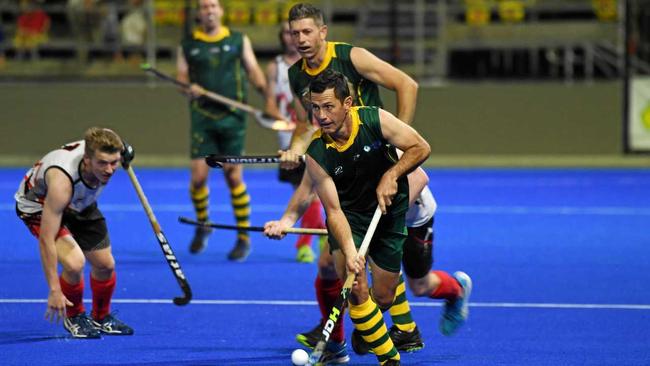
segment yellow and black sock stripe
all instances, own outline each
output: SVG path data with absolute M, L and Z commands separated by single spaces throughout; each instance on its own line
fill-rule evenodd
M 197 220 L 200 221 L 207 221 L 208 217 L 209 209 L 209 189 L 207 185 L 202 186 L 197 188 L 193 186 L 190 187 L 190 193 L 191 197 Z
M 247 187 L 244 182 L 230 190 L 231 202 L 233 209 L 236 222 L 238 226 L 250 226 L 250 197 L 247 191 Z M 238 239 L 244 240 L 248 240 L 249 236 L 247 231 L 240 231 L 238 234 Z
M 355 328 L 372 349 L 375 353 L 381 365 L 389 359 L 399 360 L 400 356 L 389 335 L 381 312 L 375 302 L 370 297 L 365 303 L 358 305 L 350 304 L 350 316 Z
M 406 332 L 410 332 L 414 330 L 416 326 L 412 316 L 410 306 L 405 294 L 405 284 L 403 274 L 400 272 L 398 287 L 397 285 L 395 298 L 393 303 L 389 309 L 393 324 L 402 331 Z

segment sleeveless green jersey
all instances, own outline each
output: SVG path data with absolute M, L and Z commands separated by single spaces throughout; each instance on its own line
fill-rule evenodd
M 306 153 L 314 159 L 334 181 L 337 191 L 341 207 L 351 225 L 360 224 L 365 231 L 377 205 L 376 188 L 382 176 L 397 160 L 395 148 L 389 144 L 382 134 L 379 118 L 379 109 L 375 107 L 352 107 L 350 113 L 352 120 L 352 132 L 348 141 L 344 146 L 339 146 L 327 135 L 322 133 L 322 128 L 315 132 L 313 139 Z M 408 210 L 408 186 L 407 179 L 404 175 L 398 179 L 398 192 L 388 208 L 388 215 L 402 215 Z
M 330 68 L 343 74 L 348 79 L 352 98 L 355 106 L 372 106 L 383 107 L 377 84 L 364 78 L 355 68 L 350 58 L 350 53 L 353 46 L 349 44 L 337 42 L 327 42 L 327 49 L 325 57 L 320 67 L 316 69 L 312 69 L 308 67 L 306 60 L 301 59 L 289 68 L 289 77 L 292 91 L 301 101 L 307 111 L 311 110 L 311 106 L 309 98 L 309 85 L 312 80 L 323 71 Z
M 184 39 L 181 43 L 182 51 L 189 68 L 189 78 L 191 82 L 199 85 L 208 90 L 238 101 L 246 102 L 248 81 L 242 59 L 243 47 L 243 33 L 233 32 L 223 25 L 217 35 L 210 36 L 199 30 L 194 31 L 192 35 Z M 245 113 L 202 97 L 191 101 L 191 108 L 214 118 L 221 118 L 230 113 L 236 113 L 243 117 Z

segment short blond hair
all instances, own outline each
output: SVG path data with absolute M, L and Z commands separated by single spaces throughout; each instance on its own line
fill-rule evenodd
M 107 153 L 113 153 L 122 151 L 124 146 L 120 137 L 112 130 L 100 127 L 91 127 L 84 133 L 85 149 L 85 155 L 89 157 L 94 156 L 95 152 L 99 151 Z

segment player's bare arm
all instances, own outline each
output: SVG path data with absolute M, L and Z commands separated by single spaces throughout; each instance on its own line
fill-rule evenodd
M 189 66 L 186 60 L 181 47 L 178 47 L 177 51 L 176 68 L 176 77 L 179 82 L 190 84 L 189 73 Z M 192 98 L 197 98 L 201 96 L 205 91 L 203 88 L 196 84 L 191 84 L 190 89 L 185 89 L 181 88 L 180 92 Z
M 268 237 L 274 239 L 280 239 L 284 237 L 286 233 L 286 229 L 292 227 L 304 213 L 311 203 L 314 197 L 313 193 L 311 177 L 307 174 L 303 174 L 301 182 L 292 195 L 283 215 L 280 220 L 272 221 L 267 222 L 264 226 L 264 234 Z
M 265 109 L 266 113 L 273 116 L 277 119 L 284 119 L 277 106 L 276 97 L 274 91 L 276 87 L 277 71 L 278 73 L 277 62 L 269 62 L 266 68 L 266 87 L 264 95 L 265 101 Z
M 61 289 L 57 269 L 58 262 L 56 244 L 56 237 L 60 228 L 62 219 L 63 212 L 69 203 L 72 196 L 72 185 L 69 179 L 65 173 L 58 169 L 49 169 L 45 176 L 48 190 L 43 207 L 40 230 L 39 243 L 40 256 L 43 269 L 49 289 L 47 310 L 45 316 L 49 321 L 56 321 L 65 318 L 66 305 L 71 306 L 73 305 L 64 295 Z
M 369 80 L 388 89 L 395 91 L 397 100 L 397 117 L 402 121 L 411 124 L 413 120 L 416 108 L 418 87 L 418 83 L 405 73 L 379 58 L 364 48 L 357 47 L 353 47 L 350 53 L 350 57 L 352 62 L 359 73 Z
M 408 125 L 401 121 L 389 112 L 381 109 L 379 112 L 382 134 L 387 141 L 397 148 L 403 151 L 402 155 L 395 165 L 385 172 L 377 188 L 377 193 L 379 204 L 383 213 L 392 202 L 392 197 L 397 193 L 397 179 L 402 176 L 407 174 L 418 168 L 420 164 L 426 160 L 430 153 L 430 146 L 418 132 Z
M 247 36 L 243 36 L 243 43 L 242 60 L 245 68 L 249 76 L 249 79 L 251 83 L 261 95 L 265 95 L 267 87 L 266 79 L 254 53 L 252 45 L 250 40 Z
M 347 271 L 350 272 L 358 273 L 365 267 L 365 262 L 363 258 L 356 260 L 357 250 L 353 240 L 350 226 L 342 210 L 334 182 L 328 174 L 310 156 L 306 156 L 306 169 L 313 183 L 315 189 L 327 214 L 327 223 L 329 234 L 336 239 L 345 258 Z

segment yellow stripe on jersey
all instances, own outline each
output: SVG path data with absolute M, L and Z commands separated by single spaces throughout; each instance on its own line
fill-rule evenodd
M 348 140 L 345 144 L 340 146 L 333 141 L 329 135 L 325 135 L 324 138 L 326 142 L 326 148 L 334 148 L 339 152 L 343 152 L 347 150 L 354 142 L 358 134 L 359 126 L 363 123 L 360 119 L 358 111 L 359 107 L 352 107 L 349 112 L 349 114 L 352 120 L 352 130 L 350 136 Z
M 318 68 L 309 68 L 306 59 L 303 58 L 302 68 L 307 74 L 311 76 L 315 76 L 319 74 L 327 68 L 331 62 L 332 58 L 336 57 L 335 44 L 334 42 L 326 42 L 326 51 L 325 56 L 323 60 Z

